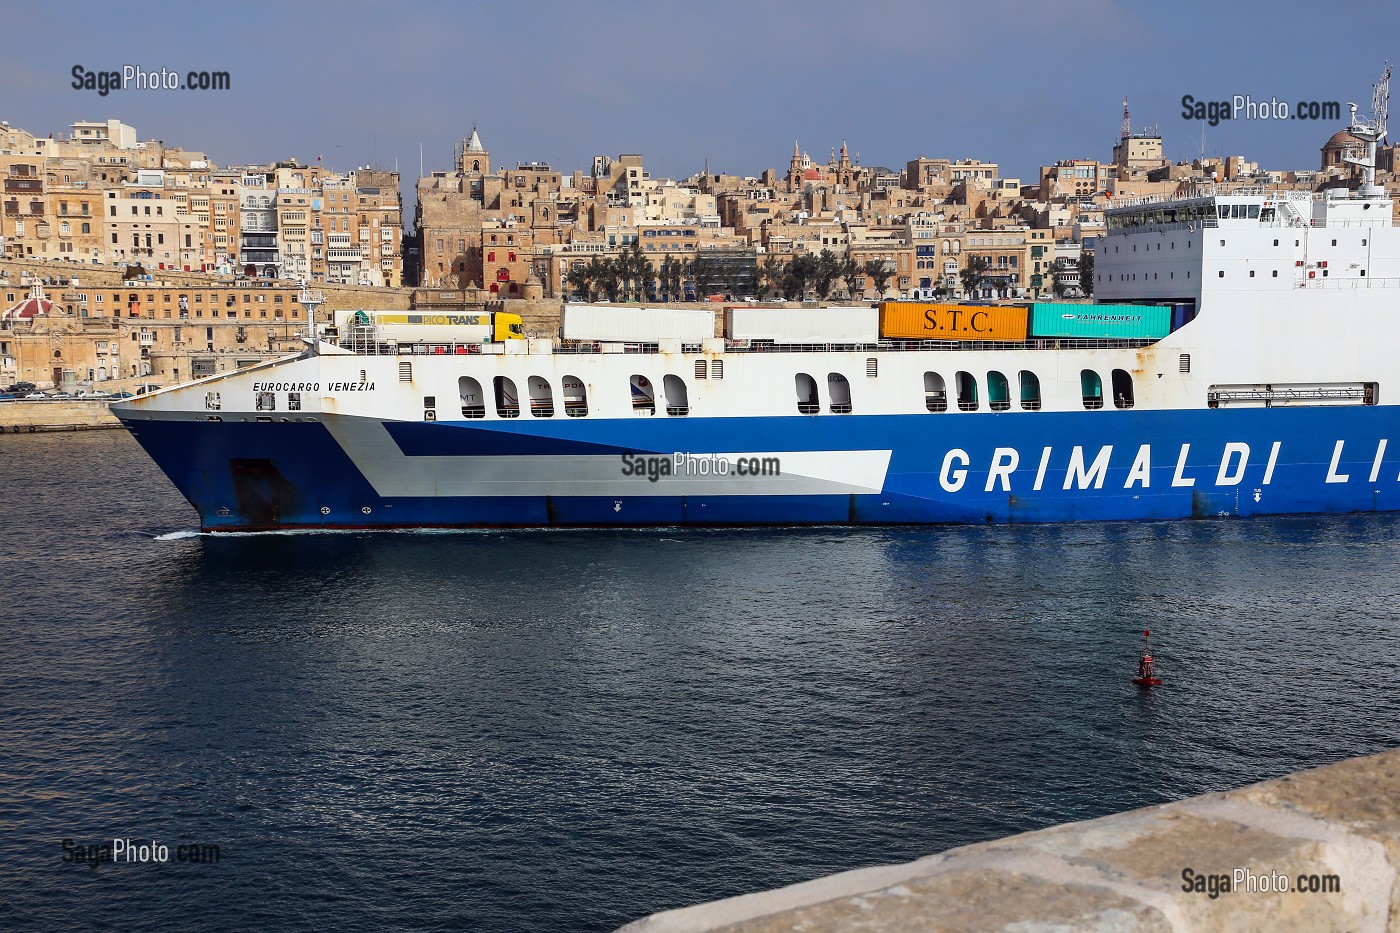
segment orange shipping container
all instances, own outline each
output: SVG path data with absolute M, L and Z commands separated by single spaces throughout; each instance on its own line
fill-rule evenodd
M 998 306 L 898 301 L 888 301 L 880 304 L 880 334 L 886 339 L 921 339 L 1023 341 L 1027 336 L 1027 308 L 1020 306 Z

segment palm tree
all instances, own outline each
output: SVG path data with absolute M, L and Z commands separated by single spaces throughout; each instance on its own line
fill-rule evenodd
M 829 249 L 823 249 L 816 259 L 815 267 L 813 273 L 813 283 L 819 299 L 826 300 L 834 284 L 836 278 L 841 274 L 841 264 L 834 254 Z
M 765 298 L 772 292 L 779 291 L 786 271 L 786 264 L 777 255 L 769 255 L 759 269 L 759 276 L 762 283 L 761 293 Z
M 564 279 L 573 294 L 578 294 L 583 296 L 587 301 L 590 293 L 589 286 L 589 268 L 581 263 L 571 268 Z
M 1078 262 L 1080 290 L 1085 297 L 1092 297 L 1094 288 L 1094 268 L 1095 264 L 1094 253 L 1090 252 L 1082 252 Z
M 622 294 L 630 301 L 642 301 L 652 278 L 652 265 L 643 252 L 639 240 L 633 240 L 631 246 L 620 254 L 613 262 L 620 284 Z
M 808 288 L 816 276 L 818 260 L 809 253 L 799 253 L 788 263 L 783 277 L 782 290 L 785 298 L 789 300 L 805 300 Z
M 863 270 L 865 275 L 869 277 L 878 295 L 883 298 L 888 281 L 894 273 L 893 264 L 887 260 L 877 260 L 866 261 Z
M 849 298 L 855 298 L 857 280 L 864 277 L 863 267 L 849 256 L 840 262 L 838 276 L 844 280 Z
M 606 259 L 600 261 L 601 268 L 598 280 L 600 288 L 610 302 L 618 302 L 622 300 L 624 289 L 624 282 L 620 268 L 621 264 L 618 260 Z
M 680 262 L 667 253 L 663 256 L 658 275 L 660 296 L 663 301 L 670 302 L 679 300 L 680 282 L 682 273 Z
M 596 302 L 604 288 L 604 279 L 612 273 L 612 263 L 595 254 L 590 259 L 585 271 L 588 288 L 588 302 Z
M 968 258 L 968 264 L 960 271 L 960 277 L 965 295 L 975 297 L 977 291 L 986 279 L 991 266 L 990 261 L 984 257 L 973 256 Z
M 696 300 L 704 300 L 715 279 L 715 270 L 713 262 L 704 258 L 697 253 L 692 264 L 696 295 Z

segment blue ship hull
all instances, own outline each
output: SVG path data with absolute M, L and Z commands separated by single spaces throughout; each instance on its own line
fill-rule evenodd
M 1356 407 L 792 417 L 385 423 L 399 458 L 435 457 L 470 471 L 475 457 L 538 458 L 617 457 L 620 473 L 634 456 L 665 458 L 677 451 L 891 451 L 880 492 L 833 495 L 665 495 L 635 475 L 636 494 L 589 495 L 585 484 L 562 484 L 542 495 L 381 495 L 325 423 L 310 421 L 273 423 L 125 418 L 128 429 L 198 511 L 205 530 L 392 527 L 990 523 L 1144 519 L 1395 510 L 1400 507 L 1400 407 Z

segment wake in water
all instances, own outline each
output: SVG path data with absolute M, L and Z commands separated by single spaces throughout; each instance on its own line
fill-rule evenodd
M 250 531 L 230 531 L 208 532 L 197 530 L 183 530 L 154 535 L 154 541 L 174 541 L 200 537 L 219 538 L 240 538 L 266 536 L 345 535 L 426 534 L 501 534 L 504 529 L 482 528 L 395 528 L 377 529 L 355 528 L 296 528 L 292 529 L 273 529 Z

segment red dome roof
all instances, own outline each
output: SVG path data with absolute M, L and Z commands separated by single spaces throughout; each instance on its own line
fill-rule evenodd
M 48 316 L 54 308 L 54 303 L 44 298 L 39 298 L 30 296 L 23 299 L 4 312 L 0 317 L 7 320 L 22 319 L 31 319 L 38 316 Z

